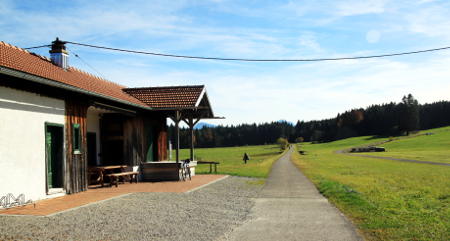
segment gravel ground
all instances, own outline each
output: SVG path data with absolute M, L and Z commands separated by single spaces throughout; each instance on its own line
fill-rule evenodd
M 257 196 L 263 185 L 255 183 L 255 179 L 236 177 L 230 177 L 190 193 L 136 193 L 91 205 L 74 210 L 48 217 L 18 216 L 0 216 L 0 240 L 172 240 L 193 240 L 197 241 L 204 240 L 217 240 L 221 239 L 234 228 L 243 223 L 248 217 L 250 210 L 254 204 L 253 198 Z

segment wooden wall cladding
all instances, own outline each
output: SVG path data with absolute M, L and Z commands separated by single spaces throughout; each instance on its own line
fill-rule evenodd
M 157 137 L 157 160 L 160 161 L 168 160 L 168 130 L 165 117 L 160 119 L 158 123 L 158 124 L 155 129 L 156 129 Z
M 66 121 L 65 129 L 66 155 L 65 182 L 65 187 L 68 194 L 75 193 L 87 190 L 88 183 L 87 182 L 87 139 L 86 137 L 87 129 L 86 123 L 88 104 L 76 101 L 67 100 L 65 101 Z M 74 124 L 78 124 L 80 129 L 80 136 L 81 144 L 80 152 L 75 153 L 73 149 L 73 142 L 74 138 L 73 134 Z
M 124 153 L 125 163 L 129 165 L 138 165 L 147 161 L 148 147 L 151 138 L 153 143 L 154 161 L 160 161 L 167 160 L 168 157 L 167 152 L 167 129 L 165 117 L 157 115 L 149 115 L 147 116 L 138 116 L 127 119 L 124 123 Z M 148 136 L 150 132 L 152 136 Z M 151 128 L 151 131 L 147 130 Z
M 141 117 L 132 117 L 134 118 L 129 118 L 124 121 L 124 134 L 123 132 L 124 140 L 124 162 L 125 164 L 134 166 L 139 165 L 145 161 L 145 156 L 146 152 L 145 147 L 147 145 L 147 141 L 145 137 L 145 130 L 144 119 Z

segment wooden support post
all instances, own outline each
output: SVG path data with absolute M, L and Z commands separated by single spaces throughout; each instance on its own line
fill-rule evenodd
M 189 127 L 190 131 L 190 160 L 193 161 L 194 161 L 194 126 L 198 123 L 200 119 L 196 119 L 195 121 L 191 115 L 187 120 L 185 118 L 184 121 Z
M 176 154 L 176 163 L 179 163 L 179 148 L 180 144 L 179 127 L 179 123 L 181 119 L 181 115 L 180 111 L 175 111 L 175 115 L 172 119 L 175 123 L 175 134 L 176 138 L 175 142 Z
M 191 117 L 189 117 L 189 121 L 190 135 L 190 160 L 193 161 L 194 161 L 194 131 L 193 118 Z

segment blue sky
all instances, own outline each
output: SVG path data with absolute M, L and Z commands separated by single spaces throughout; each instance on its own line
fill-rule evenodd
M 178 0 L 164 1 L 18 1 L 0 0 L 0 40 L 21 47 L 49 44 L 57 36 L 63 40 L 147 51 L 188 55 L 253 58 L 317 58 L 380 54 L 450 46 L 450 1 L 412 0 L 291 1 L 221 0 L 188 1 Z M 292 122 L 333 117 L 338 113 L 353 108 L 394 101 L 399 102 L 404 94 L 412 93 L 421 103 L 450 99 L 450 51 L 379 59 L 305 63 L 253 63 L 185 60 L 118 53 L 69 45 L 71 65 L 98 75 L 95 71 L 75 57 L 74 52 L 92 66 L 105 78 L 130 87 L 205 84 L 216 115 L 225 116 L 225 120 L 208 121 L 217 124 L 258 123 L 283 119 Z M 39 49 L 34 52 L 48 56 L 48 49 Z

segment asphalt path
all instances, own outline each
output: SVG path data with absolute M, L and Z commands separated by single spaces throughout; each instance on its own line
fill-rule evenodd
M 229 240 L 245 240 L 250 241 L 255 240 L 259 241 L 272 240 L 331 240 L 336 241 L 343 240 L 347 241 L 358 240 L 362 240 L 354 227 L 341 212 L 332 205 L 319 193 L 315 187 L 299 170 L 290 160 L 293 149 L 290 149 L 287 153 L 274 163 L 270 174 L 260 194 L 255 201 L 255 206 L 252 208 L 249 221 L 240 226 L 227 236 Z
M 450 164 L 449 163 L 435 162 L 423 161 L 408 159 L 395 158 L 391 157 L 374 156 L 361 154 L 347 153 L 343 153 L 341 154 L 346 154 L 352 156 L 356 156 L 372 158 L 388 160 L 399 161 L 404 162 L 408 162 L 424 164 L 437 165 L 450 166 Z

